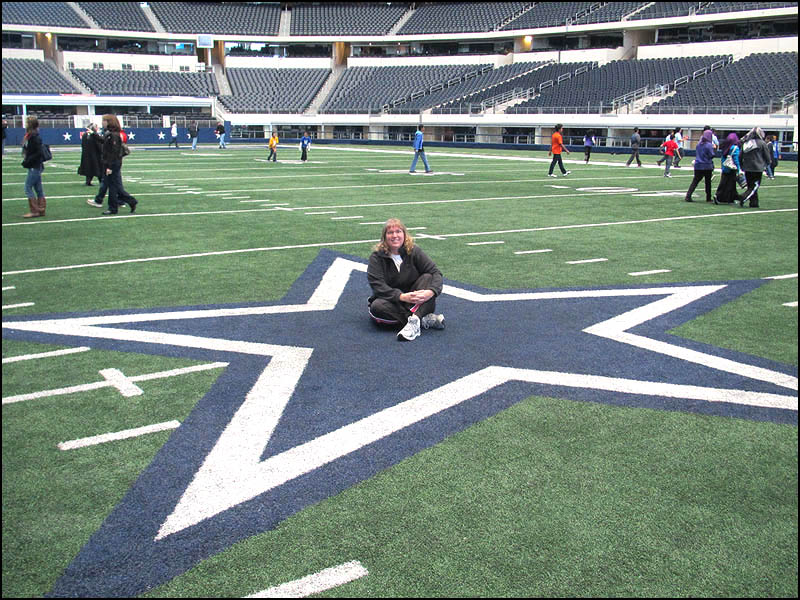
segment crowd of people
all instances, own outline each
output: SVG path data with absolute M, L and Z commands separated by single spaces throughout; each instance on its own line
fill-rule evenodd
M 720 143 L 712 129 L 706 126 L 695 150 L 694 175 L 685 196 L 686 202 L 693 202 L 692 195 L 702 180 L 707 203 L 746 205 L 756 208 L 760 205 L 758 193 L 764 172 L 773 180 L 781 157 L 778 140 L 772 135 L 767 137 L 761 127 L 754 127 L 741 140 L 736 133 L 731 133 Z M 84 177 L 86 186 L 92 186 L 95 178 L 101 183 L 97 194 L 86 202 L 91 206 L 103 207 L 104 198 L 108 193 L 108 207 L 104 215 L 117 215 L 120 207 L 128 206 L 133 214 L 139 202 L 124 189 L 121 173 L 123 157 L 128 154 L 126 134 L 115 115 L 107 114 L 102 117 L 102 133 L 95 124 L 90 124 L 81 135 L 81 157 L 78 174 Z M 42 182 L 45 160 L 41 157 L 42 145 L 36 117 L 28 117 L 23 146 L 24 166 L 28 171 L 25 188 L 30 207 L 24 218 L 44 216 L 47 207 Z M 671 177 L 671 168 L 680 168 L 685 139 L 679 126 L 669 133 L 660 147 L 663 156 L 657 161 L 658 165 L 665 163 L 664 177 Z M 571 152 L 563 140 L 562 124 L 556 124 L 551 138 L 549 176 L 556 177 L 554 170 L 557 165 L 564 176 L 571 174 L 564 166 L 562 154 Z M 408 172 L 415 173 L 418 160 L 422 159 L 426 173 L 433 173 L 424 150 L 424 125 L 420 124 L 415 133 L 413 143 L 414 157 Z M 639 128 L 634 128 L 630 141 L 631 153 L 625 165 L 641 167 L 640 149 L 642 140 Z M 597 143 L 594 133 L 590 129 L 584 137 L 584 158 L 587 165 Z M 301 162 L 306 163 L 313 138 L 305 130 L 299 144 Z M 274 130 L 268 142 L 269 154 L 267 161 L 277 162 L 279 138 Z M 199 132 L 196 121 L 192 121 L 187 128 L 192 144 L 192 150 L 196 150 Z M 714 160 L 718 155 L 721 161 L 721 175 L 716 191 L 712 194 L 712 180 L 715 175 Z M 224 124 L 220 122 L 215 130 L 219 140 L 219 149 L 227 148 Z M 178 126 L 172 125 L 170 144 L 178 147 Z M 6 125 L 4 121 L 4 150 Z M 740 194 L 736 186 L 745 190 Z
M 694 175 L 685 196 L 685 201 L 693 202 L 692 196 L 700 181 L 704 182 L 705 200 L 717 204 L 729 204 L 738 203 L 742 208 L 746 204 L 754 208 L 760 207 L 758 193 L 764 172 L 772 180 L 781 156 L 778 140 L 772 135 L 767 137 L 761 127 L 754 127 L 740 140 L 736 133 L 731 133 L 720 143 L 712 128 L 706 125 L 695 149 Z M 662 155 L 657 164 L 665 163 L 664 177 L 671 177 L 670 167 L 680 168 L 679 162 L 684 156 L 683 144 L 685 140 L 681 128 L 676 128 L 666 136 L 660 147 Z M 639 128 L 635 128 L 630 140 L 631 154 L 625 166 L 630 166 L 635 159 L 638 167 L 642 166 L 639 151 L 641 140 Z M 714 162 L 718 152 L 721 162 L 721 177 L 715 193 L 711 191 L 715 168 Z M 740 194 L 736 186 L 745 190 Z

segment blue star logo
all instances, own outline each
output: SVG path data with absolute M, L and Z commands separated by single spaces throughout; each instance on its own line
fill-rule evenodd
M 426 331 L 414 343 L 398 344 L 394 335 L 373 325 L 367 317 L 365 262 L 323 250 L 280 303 L 198 307 L 4 319 L 3 334 L 9 338 L 228 362 L 227 368 L 60 577 L 51 596 L 132 596 L 161 584 L 238 541 L 270 529 L 297 511 L 350 487 L 533 394 L 630 406 L 684 411 L 797 424 L 797 368 L 674 337 L 666 331 L 757 288 L 762 280 L 573 290 L 529 290 L 499 293 L 447 281 L 438 304 L 448 317 L 445 331 Z

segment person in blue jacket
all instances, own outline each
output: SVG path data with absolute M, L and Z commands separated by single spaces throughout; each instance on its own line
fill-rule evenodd
M 707 130 L 703 132 L 702 137 L 696 148 L 696 155 L 694 163 L 694 176 L 685 197 L 685 202 L 692 202 L 692 195 L 701 179 L 705 181 L 705 193 L 707 202 L 712 202 L 711 185 L 711 180 L 714 169 L 713 158 L 714 158 L 713 135 L 712 130 Z
M 415 153 L 413 161 L 410 168 L 410 173 L 415 173 L 415 171 L 418 159 L 421 158 L 425 166 L 426 173 L 432 173 L 432 172 L 427 161 L 423 146 L 424 125 L 420 124 L 415 134 L 414 145 L 413 145 Z
M 714 204 L 731 204 L 739 199 L 739 195 L 737 191 L 737 177 L 741 171 L 739 139 L 735 132 L 729 134 L 725 140 L 720 144 L 722 166 L 721 171 L 721 178 L 713 198 Z M 733 167 L 726 165 L 726 162 L 732 163 Z
M 312 142 L 312 138 L 309 136 L 309 132 L 305 131 L 303 136 L 300 141 L 301 159 L 302 162 L 306 162 L 308 157 L 308 151 Z

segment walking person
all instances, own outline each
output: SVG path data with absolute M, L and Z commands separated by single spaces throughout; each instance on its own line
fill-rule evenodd
M 588 164 L 593 147 L 595 144 L 595 138 L 592 130 L 589 130 L 584 137 L 584 146 L 585 160 L 585 164 Z
M 188 127 L 188 133 L 192 141 L 192 151 L 197 151 L 197 146 L 198 136 L 199 130 L 196 121 L 192 121 Z
M 443 280 L 441 272 L 433 261 L 418 247 L 402 222 L 397 219 L 389 219 L 384 225 L 381 240 L 375 247 L 368 261 L 367 279 L 373 293 L 368 300 L 368 311 L 373 321 L 379 325 L 402 326 L 396 337 L 400 341 L 410 341 L 419 336 L 421 329 L 444 329 L 444 316 L 435 314 L 436 298 L 442 293 Z
M 44 167 L 43 145 L 39 132 L 39 123 L 37 117 L 29 116 L 26 122 L 26 131 L 23 141 L 22 148 L 23 156 L 22 167 L 28 170 L 25 185 L 25 190 L 29 205 L 29 212 L 23 215 L 23 218 L 45 217 L 46 201 L 42 183 L 42 174 Z
M 770 164 L 772 157 L 764 137 L 764 131 L 759 127 L 755 127 L 742 139 L 741 162 L 742 168 L 745 173 L 747 188 L 743 195 L 739 197 L 739 206 L 743 207 L 748 201 L 751 208 L 759 208 L 758 192 L 764 170 Z
M 219 141 L 219 149 L 224 149 L 227 147 L 225 142 L 225 138 L 226 134 L 224 124 L 219 121 L 215 131 L 218 137 Z
M 167 147 L 170 147 L 174 142 L 176 149 L 179 149 L 178 142 L 178 130 L 177 123 L 173 122 L 171 129 L 170 136 L 171 134 L 171 140 Z
M 769 150 L 770 150 L 771 160 L 770 164 L 766 167 L 766 173 L 770 179 L 774 179 L 775 170 L 779 163 L 779 159 L 781 158 L 780 151 L 780 144 L 775 136 L 770 135 L 767 139 Z
M 125 148 L 121 134 L 121 128 L 118 118 L 112 114 L 105 114 L 103 118 L 103 126 L 105 133 L 103 141 L 102 160 L 105 171 L 104 180 L 107 180 L 108 190 L 108 210 L 104 211 L 102 215 L 117 215 L 120 204 L 125 203 L 130 207 L 130 212 L 134 213 L 139 202 L 124 189 L 121 173 L 123 158 L 125 154 Z
M 677 142 L 677 138 L 676 137 L 678 133 L 680 128 L 674 128 L 674 130 L 667 134 L 664 140 L 665 143 L 671 139 Z M 660 165 L 666 161 L 666 154 L 662 152 L 662 158 L 658 159 L 657 164 Z M 662 148 L 664 145 L 662 143 Z
M 741 171 L 739 139 L 735 132 L 729 134 L 725 140 L 720 144 L 722 168 L 721 169 L 721 178 L 716 191 L 712 199 L 715 204 L 732 204 L 740 198 L 737 189 L 737 177 Z
M 570 174 L 570 171 L 566 170 L 563 164 L 562 157 L 562 152 L 571 153 L 563 143 L 563 138 L 561 132 L 562 128 L 562 124 L 556 124 L 551 139 L 551 148 L 547 156 L 553 156 L 549 169 L 549 177 L 557 177 L 553 172 L 555 166 L 557 163 L 561 171 L 564 176 Z
M 312 138 L 309 136 L 309 132 L 305 131 L 303 136 L 300 141 L 301 158 L 301 162 L 306 163 L 308 156 L 308 151 L 312 142 Z
M 418 159 L 421 158 L 425 167 L 425 173 L 432 173 L 424 151 L 423 143 L 424 144 L 423 136 L 424 138 L 424 125 L 420 124 L 416 130 L 413 145 L 415 154 L 409 172 L 411 173 L 415 173 Z
M 712 202 L 711 187 L 711 181 L 714 170 L 714 166 L 713 162 L 714 154 L 713 135 L 710 129 L 703 132 L 702 137 L 696 148 L 696 157 L 694 163 L 694 177 L 686 193 L 685 202 L 692 202 L 692 195 L 700 180 L 704 180 L 706 202 Z
M 670 169 L 672 165 L 673 157 L 679 152 L 678 147 L 673 134 L 670 134 L 667 140 L 661 145 L 664 149 L 664 158 L 666 162 L 664 177 L 671 178 Z
M 626 161 L 626 166 L 631 166 L 632 161 L 636 159 L 637 167 L 641 167 L 642 165 L 639 155 L 639 150 L 641 142 L 641 137 L 639 133 L 639 128 L 635 127 L 631 136 L 630 140 L 631 150 L 631 154 L 627 162 Z
M 267 161 L 271 160 L 276 163 L 277 159 L 277 150 L 279 139 L 277 133 L 273 131 L 269 140 L 268 145 L 270 152 Z
M 81 160 L 77 173 L 85 177 L 85 186 L 91 186 L 93 177 L 97 177 L 98 180 L 102 180 L 103 169 L 101 163 L 102 139 L 98 132 L 97 124 L 90 124 L 82 135 L 81 140 Z
M 673 166 L 676 168 L 681 168 L 679 164 L 680 160 L 683 158 L 684 146 L 684 139 L 682 131 L 682 128 L 676 128 L 674 134 L 674 138 L 677 145 L 678 149 L 673 159 Z

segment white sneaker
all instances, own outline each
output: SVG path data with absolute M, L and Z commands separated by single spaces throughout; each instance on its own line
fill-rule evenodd
M 562 175 L 566 176 L 570 174 L 572 172 L 568 170 Z
M 558 177 L 554 174 L 550 174 L 547 176 L 554 178 Z
M 87 204 L 91 206 L 98 207 L 103 207 L 103 205 L 104 204 L 95 202 L 93 199 L 89 199 L 88 201 L 87 199 Z
M 421 324 L 423 329 L 440 329 L 440 330 L 445 328 L 444 317 L 443 315 L 438 315 L 431 313 L 422 318 Z
M 400 342 L 404 340 L 409 341 L 416 339 L 420 334 L 420 318 L 413 314 L 408 320 L 406 326 L 397 334 L 397 338 Z

